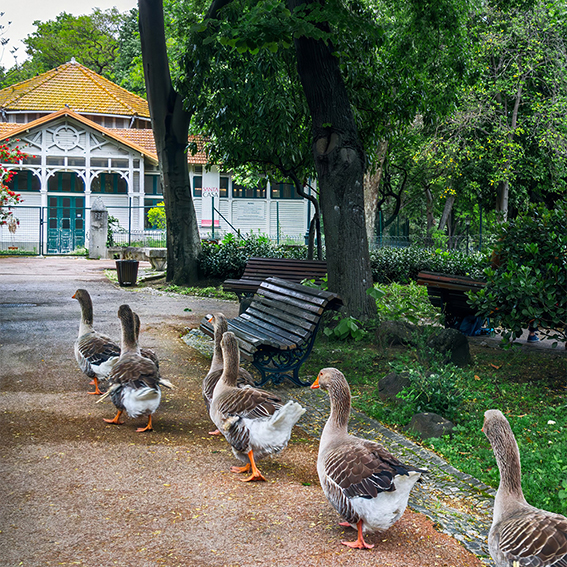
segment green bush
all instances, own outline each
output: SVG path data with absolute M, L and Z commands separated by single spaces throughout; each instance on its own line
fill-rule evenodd
M 249 235 L 244 239 L 240 239 L 233 234 L 227 234 L 220 243 L 204 241 L 203 246 L 203 251 L 200 261 L 200 269 L 204 277 L 223 279 L 242 277 L 247 260 L 252 257 L 281 258 L 307 258 L 307 246 L 277 246 L 267 237 L 259 235 Z
M 160 229 L 166 229 L 166 219 L 165 206 L 163 202 L 159 202 L 156 207 L 149 209 L 147 215 L 148 221 L 153 228 Z
M 411 384 L 396 396 L 406 402 L 406 411 L 411 415 L 418 413 L 429 412 L 441 415 L 450 419 L 454 419 L 464 399 L 463 391 L 457 385 L 456 376 L 461 373 L 460 369 L 452 365 L 440 366 L 435 372 L 418 364 L 413 368 L 408 369 L 405 365 L 399 368 L 398 372 L 405 372 Z
M 479 253 L 466 254 L 461 252 L 445 251 L 413 247 L 397 248 L 384 247 L 372 251 L 370 255 L 373 278 L 376 283 L 387 284 L 394 282 L 406 284 L 416 280 L 418 272 L 424 270 L 457 275 L 465 275 L 473 277 L 480 277 L 486 265 L 486 259 L 484 255 Z
M 503 328 L 502 334 L 505 341 L 512 341 L 521 335 L 524 329 L 530 324 L 539 328 L 552 339 L 564 341 L 567 337 L 567 206 L 565 202 L 551 210 L 534 206 L 525 214 L 501 226 L 494 252 L 495 265 L 484 270 L 487 286 L 475 294 L 470 294 L 471 302 L 483 317 L 490 317 L 492 326 Z

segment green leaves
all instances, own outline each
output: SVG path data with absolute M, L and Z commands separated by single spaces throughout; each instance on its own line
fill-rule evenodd
M 567 333 L 567 284 L 565 275 L 567 270 L 567 203 L 561 202 L 552 211 L 541 207 L 533 207 L 525 214 L 505 224 L 501 228 L 495 250 L 496 255 L 500 258 L 500 266 L 485 270 L 487 287 L 477 294 L 471 294 L 471 302 L 481 315 L 491 318 L 491 325 L 503 327 L 502 335 L 508 341 L 514 341 L 529 324 L 538 327 L 543 334 L 554 340 L 565 340 Z

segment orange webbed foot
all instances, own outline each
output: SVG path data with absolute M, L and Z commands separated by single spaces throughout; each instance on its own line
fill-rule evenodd
M 242 467 L 232 466 L 231 468 L 231 472 L 238 473 L 242 473 L 250 471 L 250 464 L 248 464 Z
M 148 419 L 148 423 L 147 423 L 146 427 L 142 428 L 138 428 L 137 427 L 136 432 L 141 433 L 139 432 L 151 431 L 153 430 L 152 425 L 152 416 L 150 415 Z
M 354 542 L 349 542 L 343 541 L 341 542 L 342 544 L 351 548 L 362 549 L 370 549 L 374 547 L 374 544 L 367 544 L 364 540 L 360 541 L 358 540 Z
M 120 417 L 122 413 L 122 410 L 119 410 L 115 417 L 113 419 L 109 419 L 103 418 L 103 421 L 110 424 L 122 425 L 125 422 L 120 421 Z
M 245 479 L 239 479 L 243 482 L 245 482 L 266 481 L 265 477 L 257 470 L 256 473 L 254 473 L 249 477 Z
M 362 519 L 357 523 L 358 535 L 358 539 L 353 542 L 349 542 L 343 541 L 340 543 L 351 548 L 360 549 L 370 549 L 374 547 L 374 544 L 367 544 L 364 540 L 363 536 L 362 523 Z
M 240 480 L 244 482 L 265 481 L 266 480 L 260 472 L 256 466 L 252 449 L 248 453 L 249 462 L 248 466 L 252 469 L 252 475 L 245 479 Z

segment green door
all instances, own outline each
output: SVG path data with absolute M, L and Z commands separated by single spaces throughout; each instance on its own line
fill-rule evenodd
M 57 254 L 61 254 L 71 252 L 79 247 L 84 245 L 85 241 L 84 202 L 84 197 L 49 196 L 48 219 L 48 253 Z

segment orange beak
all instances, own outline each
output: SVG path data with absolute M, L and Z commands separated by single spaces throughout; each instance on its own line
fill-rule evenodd
M 76 293 L 74 294 L 73 294 L 72 298 L 77 298 L 75 297 L 76 295 Z
M 209 323 L 211 323 L 214 317 L 213 315 L 208 315 L 208 318 L 207 319 Z
M 320 387 L 319 384 L 319 377 L 318 375 L 315 381 L 311 386 L 310 388 L 313 389 L 318 389 Z

